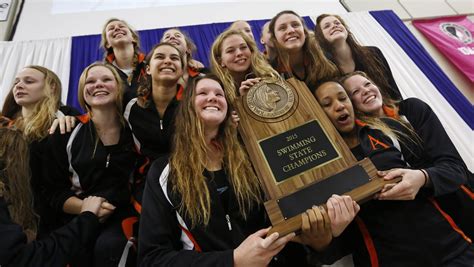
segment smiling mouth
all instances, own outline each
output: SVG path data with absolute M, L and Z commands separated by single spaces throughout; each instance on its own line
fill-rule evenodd
M 292 36 L 286 39 L 287 43 L 289 41 L 293 41 L 298 40 L 298 37 L 296 36 Z
M 105 91 L 97 91 L 92 94 L 93 97 L 100 96 L 109 95 L 109 92 Z
M 247 59 L 246 58 L 242 58 L 237 60 L 236 59 L 235 63 L 240 64 L 245 63 Z
M 374 95 L 367 97 L 364 101 L 363 103 L 366 104 L 374 100 L 375 100 L 376 96 L 375 98 L 375 95 Z
M 160 72 L 165 73 L 173 73 L 176 71 L 172 68 L 166 67 L 165 68 L 161 68 L 160 71 Z
M 205 107 L 204 110 L 217 111 L 221 110 L 217 107 L 213 106 L 208 106 L 210 107 Z

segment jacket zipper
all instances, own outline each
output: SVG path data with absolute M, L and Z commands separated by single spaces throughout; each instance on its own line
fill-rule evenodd
M 232 227 L 230 219 L 230 217 L 227 213 L 225 216 L 229 230 L 230 231 L 232 231 Z

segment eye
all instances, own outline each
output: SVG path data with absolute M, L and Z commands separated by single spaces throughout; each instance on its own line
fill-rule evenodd
M 279 31 L 285 31 L 287 27 L 285 24 L 280 25 L 277 29 Z
M 19 79 L 15 79 L 14 81 L 14 85 L 18 84 L 20 81 Z
M 229 48 L 224 52 L 228 53 L 232 53 L 236 50 L 233 48 Z
M 363 85 L 366 87 L 370 86 L 372 84 L 370 83 L 372 82 L 368 81 Z
M 360 92 L 360 90 L 358 89 L 356 89 L 352 91 L 351 95 L 354 96 Z
M 180 57 L 177 55 L 173 55 L 169 57 L 172 59 L 170 60 L 176 61 L 180 61 Z

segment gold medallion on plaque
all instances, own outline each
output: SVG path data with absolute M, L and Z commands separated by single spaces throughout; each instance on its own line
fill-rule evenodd
M 245 97 L 245 105 L 251 112 L 254 118 L 260 117 L 267 119 L 275 119 L 286 115 L 292 108 L 297 100 L 293 91 L 294 89 L 287 85 L 284 81 L 276 80 L 270 80 L 263 80 L 251 87 Z

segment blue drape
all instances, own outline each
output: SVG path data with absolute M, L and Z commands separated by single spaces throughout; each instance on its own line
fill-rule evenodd
M 80 109 L 77 99 L 77 88 L 80 75 L 85 67 L 96 61 L 102 61 L 105 52 L 99 48 L 100 40 L 100 35 L 89 35 L 87 36 L 72 37 L 71 66 L 67 104 Z M 193 56 L 197 60 L 203 63 L 204 65 L 209 66 L 209 55 L 212 44 L 218 35 L 230 26 L 230 22 L 224 23 L 217 23 L 178 27 L 183 31 L 187 33 L 197 46 L 197 50 Z M 153 46 L 159 42 L 163 33 L 169 28 L 161 29 L 143 30 L 138 32 L 140 37 L 141 48 L 143 52 L 147 53 Z M 261 34 L 261 28 L 269 19 L 259 20 L 247 21 L 251 26 L 258 48 L 263 49 L 259 41 Z M 314 29 L 314 24 L 310 17 L 304 17 L 305 22 L 310 29 Z
M 393 11 L 371 11 L 370 13 L 377 21 L 391 36 L 410 57 L 413 61 L 451 105 L 457 112 L 471 129 L 474 129 L 474 108 L 466 98 L 456 87 L 446 75 L 400 19 Z

